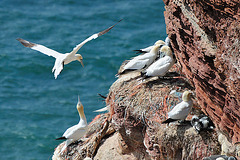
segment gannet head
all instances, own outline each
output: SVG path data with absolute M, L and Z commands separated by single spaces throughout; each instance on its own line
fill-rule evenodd
M 171 47 L 165 46 L 163 46 L 160 50 L 161 53 L 163 53 L 168 56 L 172 56 L 172 52 L 170 48 Z
M 192 95 L 192 92 L 190 91 L 185 91 L 182 96 L 182 100 L 186 102 L 190 100 Z
M 80 117 L 84 116 L 84 109 L 82 104 L 80 100 L 80 97 L 78 96 L 77 110 L 78 110 Z
M 82 59 L 83 61 L 83 57 L 79 54 L 74 55 L 76 56 L 76 60 L 78 60 L 81 64 L 84 68 L 84 65 Z
M 157 55 L 158 53 L 158 51 L 161 45 L 159 44 L 158 44 L 154 46 L 153 47 L 150 52 L 151 52 Z
M 165 45 L 165 42 L 161 40 L 157 40 L 159 41 L 156 41 L 154 45 L 159 45 L 157 44 L 164 45 Z

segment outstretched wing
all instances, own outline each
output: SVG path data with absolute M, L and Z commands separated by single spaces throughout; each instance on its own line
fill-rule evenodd
M 89 37 L 85 40 L 76 46 L 71 53 L 72 54 L 76 54 L 79 49 L 85 44 L 89 41 L 92 41 L 90 40 L 95 39 L 111 30 L 113 27 L 121 21 L 122 21 L 122 19 L 120 20 L 115 24 L 108 28 L 98 33 L 96 33 Z
M 37 44 L 29 42 L 29 41 L 19 38 L 17 40 L 24 46 L 30 48 L 34 50 L 36 50 L 40 52 L 49 56 L 51 56 L 57 58 L 61 53 L 58 52 L 48 48 L 42 45 Z

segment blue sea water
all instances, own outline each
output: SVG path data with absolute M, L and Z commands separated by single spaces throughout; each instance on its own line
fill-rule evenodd
M 160 0 L 131 0 L 97 0 L 93 1 L 85 0 L 41 0 L 37 1 L 29 0 L 0 0 L 0 117 L 0 159 L 8 160 L 32 160 L 51 159 L 52 154 L 57 145 L 62 142 L 53 139 L 61 136 L 68 127 L 78 123 L 79 117 L 76 109 L 77 97 L 79 95 L 84 106 L 86 116 L 89 123 L 97 114 L 92 111 L 106 106 L 97 93 L 107 95 L 110 86 L 116 80 L 115 75 L 119 67 L 123 61 L 137 55 L 131 50 L 142 48 L 152 44 L 159 39 L 165 40 L 166 32 L 164 17 L 164 3 Z M 22 38 L 32 42 L 44 45 L 59 52 L 64 53 L 70 52 L 74 47 L 89 36 L 102 30 L 112 25 L 122 18 L 125 19 L 108 33 L 96 39 L 89 42 L 80 49 L 78 53 L 82 54 L 85 67 L 83 69 L 80 63 L 76 61 L 65 66 L 63 70 L 56 81 L 51 71 L 54 63 L 54 59 L 34 50 L 26 48 L 19 43 L 15 38 Z

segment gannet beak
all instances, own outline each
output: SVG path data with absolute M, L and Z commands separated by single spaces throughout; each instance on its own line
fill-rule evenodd
M 78 103 L 80 103 L 80 96 L 78 94 Z
M 84 66 L 82 59 L 78 59 L 78 60 L 81 64 L 83 68 Z

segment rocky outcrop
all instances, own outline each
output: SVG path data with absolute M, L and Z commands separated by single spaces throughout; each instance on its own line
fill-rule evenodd
M 233 143 L 240 142 L 240 57 L 240 2 L 237 0 L 200 0 L 196 1 L 192 0 L 163 0 L 166 5 L 165 17 L 167 32 L 171 40 L 171 44 L 178 61 L 181 66 L 183 74 L 187 77 L 195 89 L 198 102 L 204 113 L 211 117 L 218 129 L 228 137 Z
M 111 107 L 112 121 L 114 128 L 118 131 L 122 138 L 122 140 L 119 144 L 123 153 L 129 153 L 139 151 L 138 155 L 142 157 L 135 157 L 135 159 L 194 159 L 200 159 L 206 156 L 214 154 L 219 154 L 221 151 L 221 146 L 218 142 L 218 137 L 216 131 L 199 134 L 188 124 L 183 125 L 176 123 L 169 125 L 161 124 L 162 121 L 166 119 L 167 112 L 174 106 L 181 101 L 181 93 L 185 90 L 194 90 L 188 82 L 181 77 L 175 76 L 170 78 L 160 79 L 157 77 L 152 78 L 142 81 L 139 72 L 132 72 L 120 77 L 112 86 L 110 90 L 107 102 Z M 199 113 L 199 105 L 195 102 L 192 114 Z M 178 67 L 174 66 L 172 70 L 176 71 Z M 187 118 L 190 119 L 191 115 Z
M 222 154 L 239 158 L 240 154 L 240 69 L 240 2 L 236 0 L 163 0 L 166 6 L 165 17 L 167 33 L 171 41 L 171 47 L 176 57 L 177 62 L 171 70 L 167 78 L 162 79 L 157 77 L 150 78 L 145 80 L 142 79 L 139 71 L 130 72 L 120 76 L 113 84 L 106 99 L 106 103 L 110 108 L 109 113 L 97 117 L 90 125 L 90 130 L 86 133 L 87 140 L 70 145 L 67 150 L 62 153 L 60 151 L 64 142 L 57 147 L 54 154 L 53 159 L 82 159 L 89 157 L 96 159 L 199 159 L 210 156 Z M 198 133 L 188 124 L 173 123 L 169 125 L 160 123 L 167 118 L 167 113 L 174 106 L 181 101 L 181 93 L 186 90 L 194 91 L 195 95 L 193 110 L 187 118 L 189 120 L 193 114 L 206 113 L 214 123 L 217 129 L 210 131 L 206 131 Z

